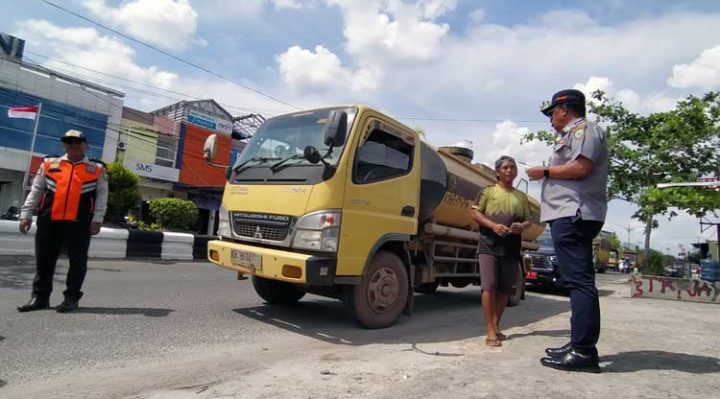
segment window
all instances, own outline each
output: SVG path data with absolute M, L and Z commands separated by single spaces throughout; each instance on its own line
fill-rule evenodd
M 410 171 L 412 163 L 413 146 L 400 138 L 380 130 L 375 129 L 369 136 L 367 140 L 357 151 L 357 156 L 354 169 L 353 181 L 360 184 L 383 180 L 402 175 Z
M 157 165 L 174 168 L 177 149 L 178 142 L 175 137 L 166 135 L 160 134 L 157 139 L 157 144 L 156 157 L 155 164 Z

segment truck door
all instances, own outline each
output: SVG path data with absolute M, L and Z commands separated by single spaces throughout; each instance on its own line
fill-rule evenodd
M 361 275 L 367 259 L 376 244 L 393 234 L 406 236 L 415 235 L 418 227 L 420 167 L 418 158 L 419 150 L 414 133 L 376 118 L 369 117 L 363 125 L 362 134 L 358 135 L 352 162 L 351 178 L 346 187 L 339 254 L 338 275 L 353 276 Z

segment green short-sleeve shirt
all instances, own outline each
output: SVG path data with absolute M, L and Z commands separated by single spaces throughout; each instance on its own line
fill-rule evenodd
M 487 218 L 496 223 L 502 224 L 509 227 L 512 223 L 525 221 L 531 218 L 530 204 L 526 194 L 518 190 L 507 191 L 498 185 L 485 187 L 477 205 L 472 207 L 484 214 Z M 514 258 L 520 257 L 522 239 L 520 235 L 510 234 L 502 238 L 486 227 L 480 227 L 480 237 L 478 247 L 478 253 Z

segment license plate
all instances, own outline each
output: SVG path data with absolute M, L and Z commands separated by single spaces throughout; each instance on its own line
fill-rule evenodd
M 529 279 L 533 280 L 537 279 L 537 272 L 533 271 L 529 271 L 528 273 L 527 271 L 527 279 Z
M 262 256 L 259 254 L 247 251 L 237 250 L 232 250 L 231 254 L 232 262 L 233 264 L 254 269 L 262 269 Z

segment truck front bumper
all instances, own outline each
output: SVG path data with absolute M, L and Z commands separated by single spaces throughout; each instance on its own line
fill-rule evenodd
M 333 257 L 323 257 L 288 251 L 255 246 L 226 241 L 215 240 L 208 242 L 208 260 L 219 266 L 246 274 L 279 281 L 317 286 L 330 286 L 334 284 L 337 265 L 337 259 Z M 239 259 L 251 259 L 255 260 L 253 262 L 239 261 Z

